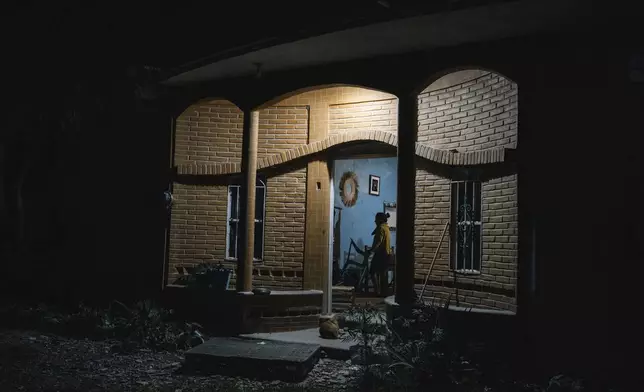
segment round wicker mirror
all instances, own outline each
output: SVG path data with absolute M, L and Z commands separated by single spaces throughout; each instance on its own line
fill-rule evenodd
M 359 188 L 357 176 L 354 172 L 349 171 L 344 173 L 340 180 L 339 189 L 340 197 L 344 205 L 348 207 L 351 207 L 355 205 L 357 201 Z

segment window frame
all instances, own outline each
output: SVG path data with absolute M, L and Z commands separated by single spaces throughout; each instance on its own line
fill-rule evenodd
M 450 234 L 449 257 L 450 271 L 454 273 L 466 275 L 481 275 L 483 266 L 483 234 L 482 213 L 483 197 L 482 180 L 452 180 L 450 184 Z M 463 268 L 458 268 L 459 261 L 458 258 L 458 234 L 457 230 L 463 224 L 478 226 L 478 251 L 475 260 L 474 255 L 475 244 L 474 231 L 470 236 L 469 245 L 472 249 L 472 257 L 470 260 L 470 268 L 466 268 L 466 260 L 463 260 Z M 470 219 L 465 219 L 459 224 L 458 210 L 454 210 L 455 206 L 459 210 L 461 202 L 458 199 L 459 191 L 461 186 L 464 186 L 463 191 L 467 197 L 468 186 L 472 186 L 472 198 L 473 196 L 472 209 L 474 216 Z M 455 201 L 454 194 L 458 195 Z M 476 219 L 478 214 L 478 220 Z
M 237 261 L 238 237 L 239 237 L 238 230 L 241 217 L 235 219 L 231 217 L 231 199 L 232 195 L 231 188 L 237 188 L 236 198 L 237 200 L 236 210 L 239 217 L 240 209 L 240 197 L 241 185 L 236 183 L 227 186 L 227 198 L 226 221 L 226 239 L 225 260 L 230 261 Z M 263 198 L 261 220 L 256 218 L 254 219 L 255 224 L 261 223 L 262 229 L 260 253 L 260 258 L 256 258 L 253 254 L 253 263 L 260 263 L 264 261 L 266 210 L 267 182 L 264 178 L 258 177 L 256 180 L 256 193 L 261 190 L 264 196 Z M 235 244 L 234 248 L 235 256 L 231 256 L 231 249 L 230 245 L 231 239 L 231 224 L 234 220 L 236 224 Z M 255 244 L 254 251 L 255 255 L 257 252 L 257 244 Z

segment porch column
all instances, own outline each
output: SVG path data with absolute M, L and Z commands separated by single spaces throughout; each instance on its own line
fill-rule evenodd
M 238 292 L 250 292 L 252 289 L 252 279 L 254 248 L 254 238 L 255 216 L 257 159 L 258 143 L 258 135 L 259 111 L 244 111 L 243 122 L 242 161 L 241 169 L 242 173 L 242 183 L 240 195 L 240 216 L 244 218 L 240 220 L 237 255 L 237 275 L 236 286 Z
M 400 305 L 411 304 L 414 300 L 414 240 L 415 194 L 416 164 L 415 166 L 416 153 L 415 149 L 418 127 L 418 104 L 416 95 L 401 95 L 398 101 L 398 147 L 397 152 L 398 164 L 397 174 L 398 178 L 397 185 L 396 257 L 395 276 L 395 301 Z

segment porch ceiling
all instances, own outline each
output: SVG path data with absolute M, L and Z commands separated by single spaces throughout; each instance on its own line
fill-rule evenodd
M 499 39 L 531 33 L 554 31 L 587 20 L 586 16 L 590 16 L 590 7 L 587 2 L 576 0 L 522 0 L 442 13 L 403 19 L 340 31 L 257 50 L 218 61 L 171 77 L 163 83 L 169 85 L 180 85 L 253 75 L 256 71 L 256 64 L 261 64 L 263 72 L 279 71 L 388 55 L 427 50 L 434 48 Z

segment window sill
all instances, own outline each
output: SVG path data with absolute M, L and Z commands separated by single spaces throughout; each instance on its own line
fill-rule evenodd
M 477 270 L 465 270 L 461 269 L 463 270 L 452 270 L 450 271 L 460 275 L 477 276 L 481 275 L 481 272 Z

